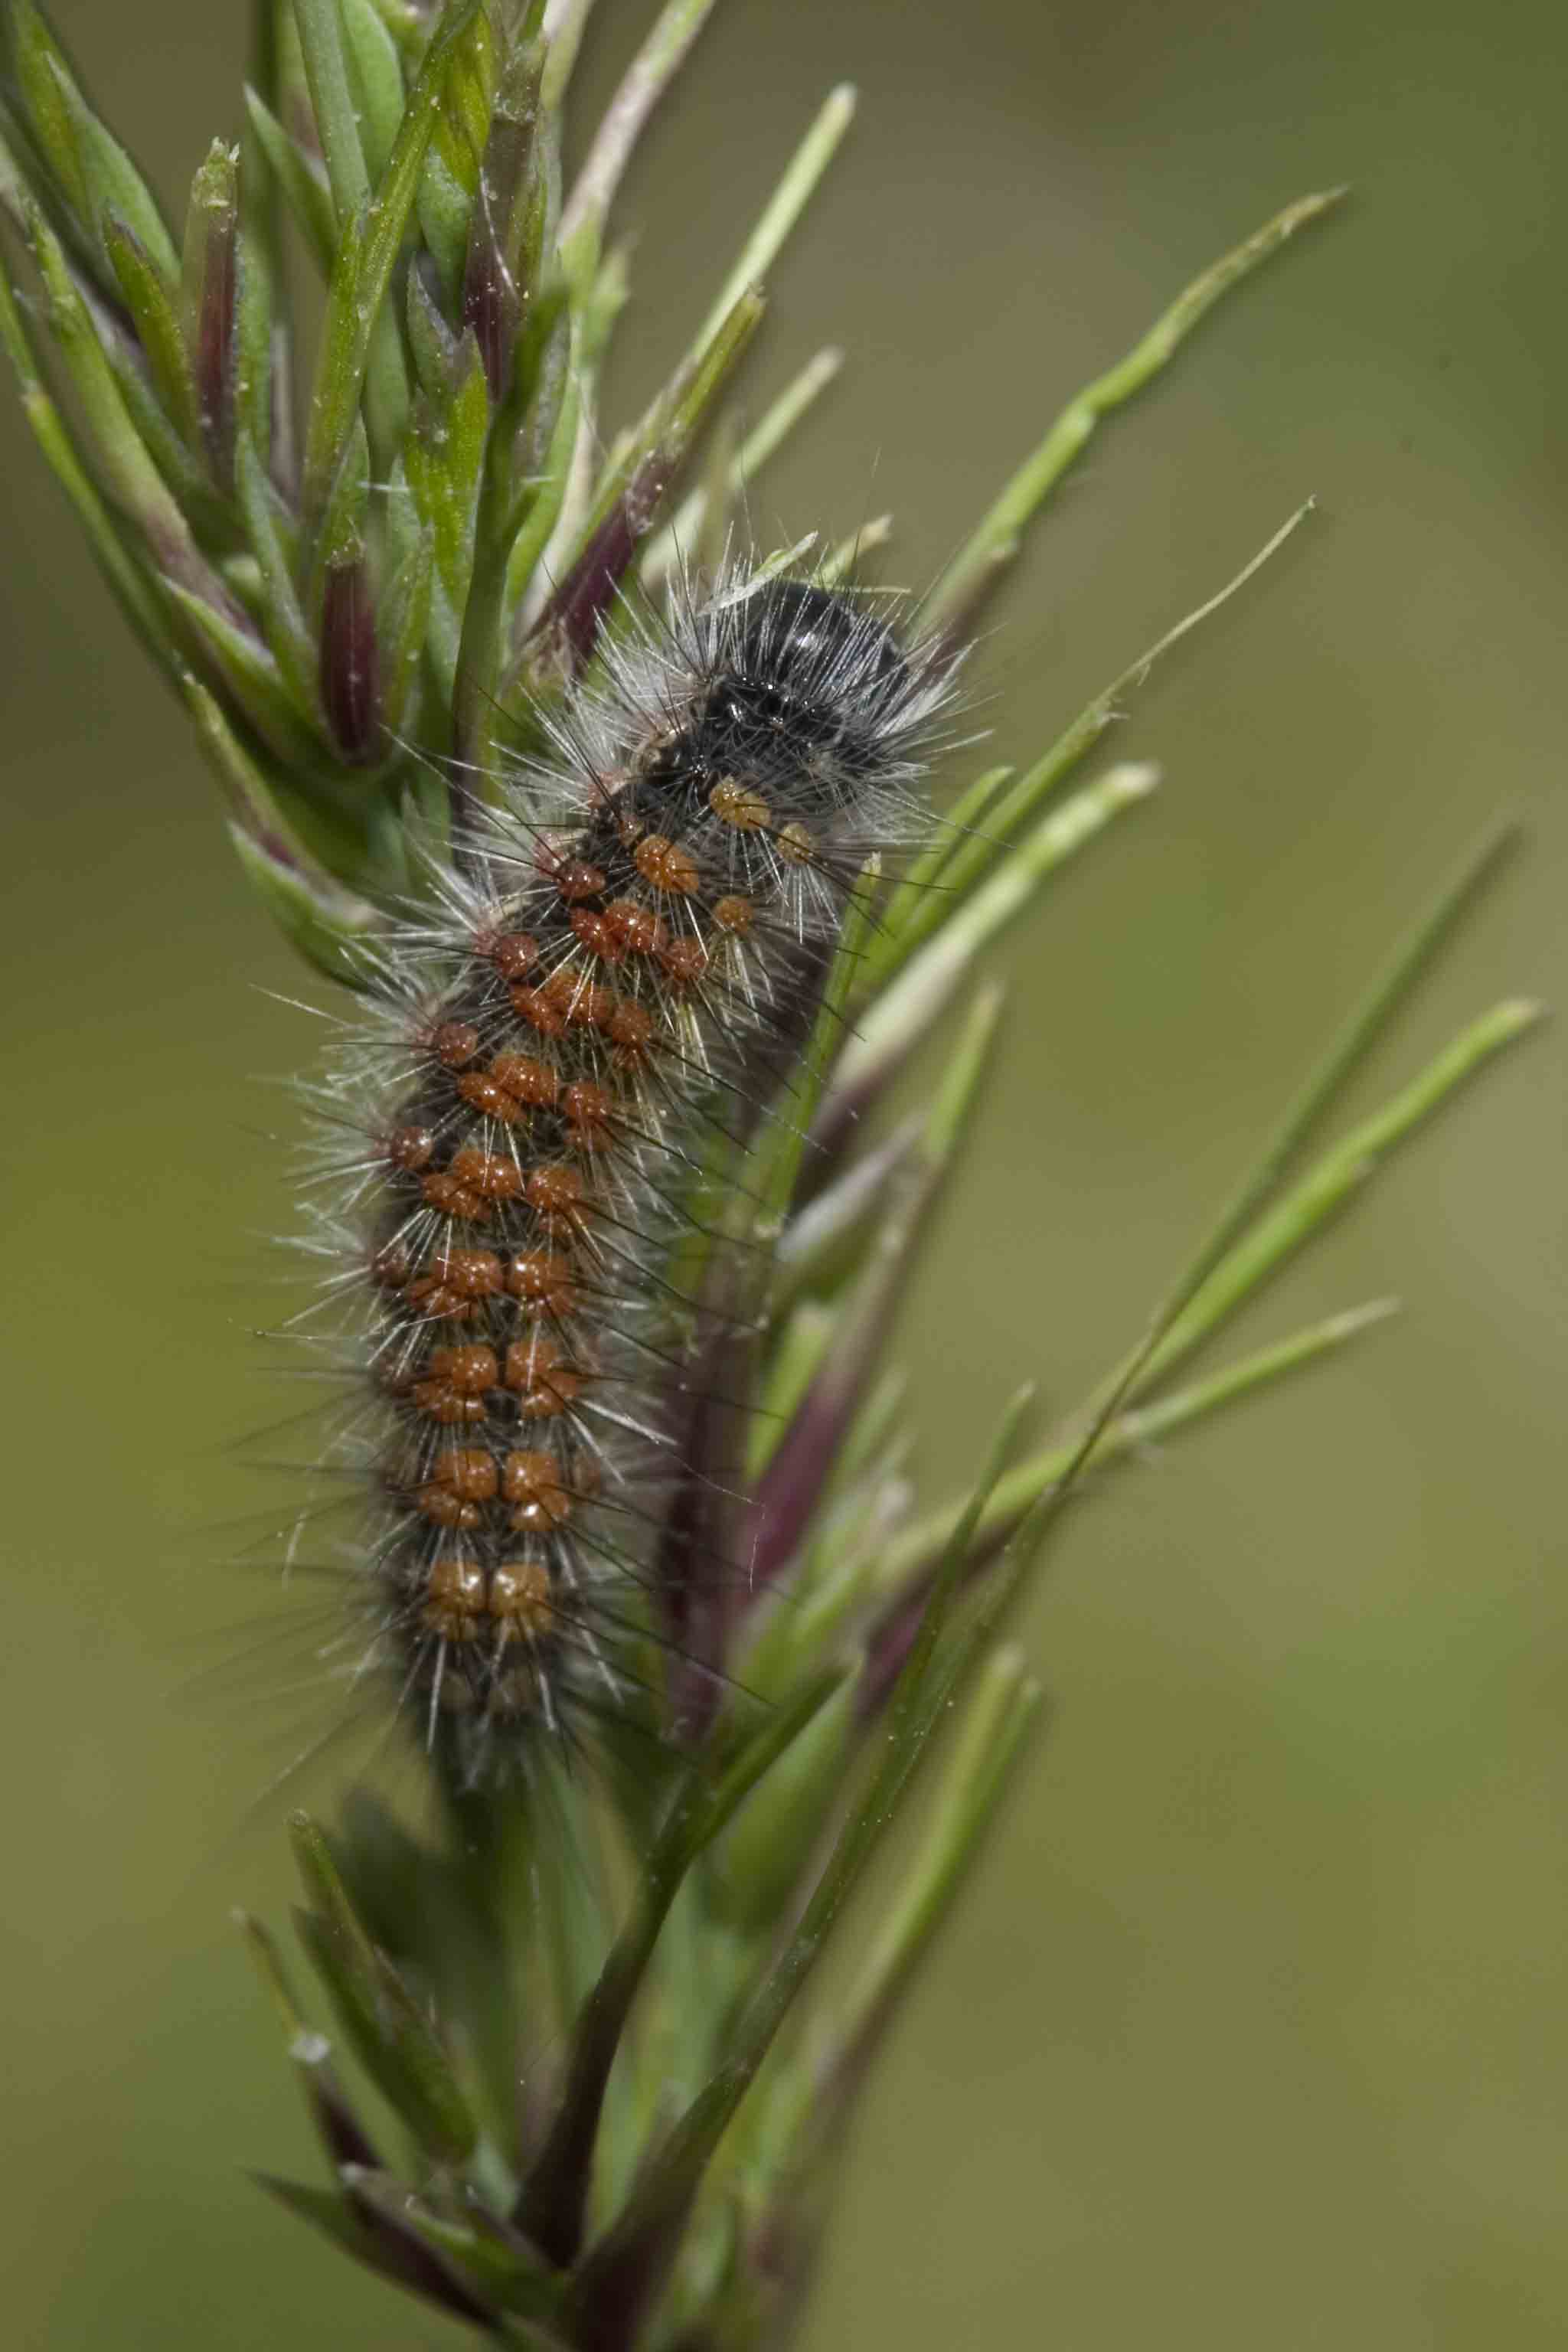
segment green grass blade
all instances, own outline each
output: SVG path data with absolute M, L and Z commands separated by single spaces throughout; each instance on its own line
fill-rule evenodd
M 1009 1644 L 993 1654 L 980 1674 L 914 1862 L 879 1918 L 874 1940 L 858 1979 L 834 2014 L 836 2053 L 828 2067 L 841 2080 L 859 2070 L 968 1875 L 1038 1717 L 1043 1695 L 1019 1651 Z
M 243 96 L 258 146 L 277 187 L 286 200 L 305 241 L 324 275 L 330 279 L 336 254 L 336 225 L 331 189 L 322 166 L 299 145 L 256 90 L 247 86 Z
M 1097 1462 L 1102 1467 L 1334 1352 L 1397 1311 L 1397 1301 L 1383 1300 L 1331 1317 L 1239 1360 L 1213 1375 L 1149 1406 L 1120 1413 L 1108 1426 L 1098 1450 Z M 1059 1441 L 1007 1474 L 998 1484 L 977 1525 L 974 1546 L 987 1556 L 1068 1468 L 1076 1449 L 1072 1441 Z M 889 1599 L 919 1588 L 951 1539 L 960 1507 L 950 1503 L 905 1530 L 888 1549 L 877 1580 L 879 1591 Z
M 339 0 L 346 66 L 368 177 L 377 182 L 389 161 L 402 117 L 405 95 L 402 72 L 395 44 L 368 0 Z
M 1151 383 L 1215 302 L 1272 255 L 1301 227 L 1334 205 L 1346 191 L 1338 188 L 1308 195 L 1284 208 L 1255 234 L 1195 278 L 1119 363 L 1084 388 L 1061 413 L 1039 446 L 1009 481 L 938 583 L 927 610 L 936 626 L 958 623 L 1017 551 L 1022 532 L 1106 416 Z
M 308 532 L 319 525 L 350 439 L 395 265 L 415 205 L 424 158 L 440 110 L 448 63 L 476 14 L 479 0 L 448 0 L 409 97 L 392 156 L 374 199 L 340 220 L 342 240 L 333 272 L 319 374 L 310 410 L 302 485 L 302 510 Z M 302 0 L 312 10 L 331 11 L 331 0 Z
M 1201 1243 L 1136 1344 L 1092 1399 L 1066 1467 L 1035 1508 L 1036 1546 L 1052 1532 L 1124 1403 L 1147 1379 L 1167 1340 L 1215 1276 L 1219 1301 L 1210 1303 L 1205 1328 L 1211 1328 L 1346 1197 L 1395 1142 L 1423 1120 L 1465 1076 L 1538 1020 L 1541 1008 L 1524 1002 L 1508 1002 L 1473 1025 L 1377 1118 L 1330 1155 L 1306 1184 L 1251 1236 L 1246 1230 L 1276 1188 L 1286 1166 L 1386 1024 L 1412 982 L 1498 860 L 1510 829 L 1490 836 L 1400 948 L 1293 1103 L 1244 1182 Z M 1237 1263 L 1226 1267 L 1234 1247 Z
M 114 494 L 144 539 L 150 557 L 158 569 L 238 625 L 245 618 L 199 551 L 184 513 L 163 481 L 135 429 L 85 300 L 73 278 L 61 246 L 37 206 L 29 206 L 26 229 L 46 291 L 47 325 L 81 405 L 81 410 Z
M 887 901 L 883 928 L 892 940 L 900 940 L 961 847 L 974 835 L 994 849 L 1000 839 L 993 827 L 984 822 L 998 802 L 1002 790 L 1014 781 L 1016 772 L 1011 764 L 1001 764 L 983 772 L 938 818 L 928 846 L 912 859 Z M 890 961 L 878 964 L 879 973 L 892 968 Z
M 1056 809 L 999 861 L 991 875 L 963 901 L 945 924 L 858 1018 L 834 1073 L 833 1102 L 860 1104 L 874 1096 L 946 1008 L 984 951 L 1037 898 L 1047 880 L 1113 821 L 1144 801 L 1159 782 L 1159 770 L 1146 763 L 1122 763 Z
M 854 117 L 858 96 L 852 85 L 841 84 L 829 93 L 746 241 L 695 338 L 697 347 L 707 342 L 742 293 L 764 278 L 816 190 Z
M 552 115 L 559 110 L 565 95 L 594 0 L 548 0 L 542 27 L 548 47 L 546 69 L 542 92 L 544 106 Z
M 679 1789 L 663 1828 L 641 1861 L 635 1909 L 577 2018 L 560 2107 L 522 2189 L 515 2215 L 516 2224 L 562 2266 L 574 2261 L 580 2242 L 593 2157 L 609 2075 L 632 2003 L 679 1888 L 693 1863 L 728 1824 L 746 1797 L 815 1718 L 843 1680 L 843 1669 L 819 1673 L 791 1704 L 773 1712 L 732 1759 L 712 1788 L 703 1791 L 689 1774 Z
M 164 615 L 147 574 L 126 549 L 114 519 L 81 460 L 69 428 L 44 383 L 4 265 L 0 265 L 0 335 L 17 373 L 22 410 L 45 458 L 82 522 L 93 559 L 135 635 L 171 684 L 177 683 L 183 667 L 169 639 Z
M 877 896 L 881 869 L 880 857 L 872 856 L 848 893 L 837 943 L 809 1043 L 794 1078 L 773 1107 L 772 1124 L 755 1150 L 751 1182 L 754 1203 L 752 1238 L 769 1246 L 779 1238 L 794 1194 L 809 1134 L 827 1074 L 842 1040 L 846 1004 L 858 982 L 867 942 L 877 921 Z
M 346 2032 L 366 2069 L 426 2150 L 460 2162 L 471 2153 L 479 2137 L 476 2119 L 423 2006 L 363 1928 L 347 1894 L 327 1841 L 309 1815 L 295 1813 L 289 1824 L 295 1856 L 311 1908 L 300 1920 L 307 1948 L 331 1997 Z
M 619 2217 L 587 2257 L 574 2284 L 571 2310 L 584 2340 L 594 2343 L 601 2313 L 635 2307 L 655 2286 L 711 2155 L 795 2002 L 813 1974 L 844 1906 L 894 1817 L 951 1692 L 952 1677 L 941 1644 L 970 1543 L 1030 1401 L 1025 1391 L 1006 1413 L 982 1478 L 958 1523 L 933 1582 L 916 1638 L 899 1677 L 874 1770 L 844 1824 L 796 1928 L 741 2021 L 730 2055 L 695 2099 L 640 2175 Z
M 1511 1000 L 1500 1003 L 1466 1028 L 1408 1087 L 1334 1147 L 1226 1253 L 1168 1323 L 1137 1378 L 1140 1389 L 1160 1379 L 1210 1336 L 1374 1175 L 1391 1152 L 1428 1119 L 1452 1094 L 1498 1054 L 1524 1035 L 1541 1019 L 1542 1007 L 1530 1001 Z
M 564 247 L 584 231 L 597 242 L 623 173 L 647 121 L 679 68 L 714 5 L 714 0 L 668 0 L 605 112 L 579 174 L 563 208 L 559 240 Z
M 341 982 L 363 986 L 368 978 L 369 949 L 382 922 L 375 908 L 343 887 L 300 836 L 279 804 L 269 784 L 235 733 L 216 697 L 197 678 L 183 672 L 180 682 L 202 749 L 218 781 L 228 814 L 231 839 L 246 872 L 281 929 L 310 962 Z M 363 860 L 363 845 L 345 836 L 341 856 L 346 871 Z
M 1242 1183 L 1224 1208 L 1154 1315 L 1142 1339 L 1107 1384 L 1101 1397 L 1120 1399 L 1131 1392 L 1172 1330 L 1231 1253 L 1280 1181 L 1288 1167 L 1388 1026 L 1405 997 L 1459 919 L 1490 877 L 1514 838 L 1514 827 L 1505 824 L 1487 836 L 1405 936 L 1284 1113 Z M 1424 1106 L 1405 1118 L 1399 1102 L 1385 1114 L 1404 1133 L 1443 1097 L 1472 1064 L 1463 1039 L 1408 1092 Z M 1471 1060 L 1507 1042 L 1535 1016 L 1535 1008 L 1506 1007 L 1477 1027 L 1482 1037 Z M 1382 1127 L 1376 1120 L 1363 1134 L 1363 1150 L 1382 1151 L 1387 1145 L 1369 1140 Z M 1343 1146 L 1323 1165 L 1343 1171 L 1346 1164 Z
M 338 0 L 293 0 L 294 12 L 321 148 L 331 193 L 337 227 L 342 234 L 370 200 L 371 186 L 350 75 Z
M 751 434 L 742 440 L 723 483 L 727 501 L 736 500 L 842 367 L 843 351 L 829 346 L 815 355 L 770 405 Z M 693 490 L 679 505 L 669 525 L 653 540 L 640 567 L 641 579 L 650 588 L 663 581 L 681 557 L 689 557 L 702 530 L 711 492 L 706 484 Z
M 868 992 L 882 987 L 926 940 L 948 922 L 981 877 L 1005 851 L 1001 848 L 1119 719 L 1121 698 L 1142 684 L 1152 667 L 1163 656 L 1219 610 L 1266 565 L 1312 510 L 1311 500 L 1300 507 L 1231 581 L 1167 631 L 1085 706 L 1064 732 L 1024 774 L 1001 788 L 985 812 L 985 826 L 949 844 L 940 864 L 940 887 L 927 887 L 921 903 L 907 905 L 897 930 L 888 929 L 875 952 L 867 977 Z M 987 780 L 983 777 L 959 806 L 963 810 Z

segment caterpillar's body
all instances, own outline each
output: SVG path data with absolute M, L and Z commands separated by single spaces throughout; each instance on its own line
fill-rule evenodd
M 560 1727 L 569 1707 L 614 1706 L 644 1613 L 651 1498 L 669 1466 L 668 1402 L 684 1378 L 664 1269 L 710 1121 L 744 1130 L 801 1044 L 825 957 L 866 856 L 910 838 L 921 761 L 952 668 L 931 646 L 905 648 L 860 598 L 795 580 L 731 577 L 703 601 L 679 590 L 666 621 L 636 620 L 605 656 L 601 685 L 576 697 L 552 730 L 552 759 L 511 780 L 460 878 L 445 879 L 440 919 L 395 933 L 384 951 L 372 1025 L 351 1028 L 326 1086 L 334 1182 L 342 1187 L 344 1113 L 367 1140 L 341 1206 L 315 1236 L 353 1302 L 352 1348 L 363 1400 L 336 1454 L 368 1477 L 373 1524 L 356 1541 L 352 1573 L 366 1616 L 355 1663 L 387 1669 L 467 1779 L 491 1771 L 532 1724 Z

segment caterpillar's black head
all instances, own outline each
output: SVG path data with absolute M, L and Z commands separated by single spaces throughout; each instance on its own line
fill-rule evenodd
M 906 657 L 893 631 L 854 596 L 808 582 L 784 578 L 768 581 L 739 605 L 707 712 L 710 725 L 729 738 L 725 753 L 738 764 L 772 769 L 783 759 L 799 770 L 826 756 L 843 776 L 873 772 L 910 682 Z

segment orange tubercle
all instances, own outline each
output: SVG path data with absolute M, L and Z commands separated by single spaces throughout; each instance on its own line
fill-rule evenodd
M 521 983 L 510 990 L 510 1003 L 513 1010 L 542 1036 L 558 1037 L 564 1032 L 567 1018 L 563 1009 L 544 989 Z
M 504 1152 L 491 1152 L 477 1147 L 466 1147 L 454 1154 L 449 1171 L 452 1177 L 489 1202 L 517 1199 L 522 1189 L 523 1177 L 516 1161 Z
M 531 933 L 509 932 L 487 940 L 482 950 L 476 945 L 476 951 L 484 952 L 504 980 L 513 982 L 523 981 L 539 962 L 539 943 Z
M 564 860 L 553 869 L 553 880 L 560 896 L 570 905 L 601 894 L 605 888 L 607 877 L 601 868 L 582 860 Z
M 740 831 L 760 831 L 769 824 L 771 814 L 769 803 L 755 789 L 731 775 L 720 780 L 709 792 L 709 804 L 722 822 Z
M 689 895 L 699 888 L 701 875 L 696 861 L 686 848 L 661 835 L 647 835 L 637 844 L 633 861 L 643 878 L 658 888 L 678 895 Z
M 386 1138 L 385 1146 L 387 1159 L 392 1165 L 405 1171 L 416 1171 L 427 1166 L 436 1148 L 436 1139 L 428 1128 L 414 1126 L 395 1128 Z
M 709 960 L 707 951 L 700 940 L 689 938 L 674 940 L 660 954 L 658 961 L 668 978 L 678 991 L 695 987 L 702 979 Z
M 608 962 L 619 961 L 625 951 L 622 940 L 606 916 L 584 908 L 577 908 L 570 917 L 571 927 L 580 944 L 592 954 Z
M 417 1409 L 440 1423 L 450 1425 L 481 1422 L 486 1416 L 485 1394 L 500 1384 L 500 1364 L 493 1349 L 477 1344 L 433 1349 L 425 1369 L 425 1376 L 415 1383 L 412 1393 Z
M 562 1098 L 562 1107 L 572 1130 L 572 1140 L 580 1147 L 589 1150 L 602 1149 L 613 1140 L 616 1106 L 614 1097 L 603 1088 L 581 1080 L 567 1087 Z
M 523 1181 L 523 1193 L 528 1202 L 548 1224 L 570 1228 L 581 1221 L 584 1198 L 584 1179 L 575 1168 L 553 1163 L 541 1165 L 531 1170 Z
M 554 1104 L 559 1088 L 559 1078 L 553 1067 L 543 1060 L 523 1054 L 507 1052 L 495 1056 L 489 1074 L 495 1083 L 521 1103 L 543 1108 Z
M 448 1067 L 459 1068 L 474 1058 L 479 1048 L 479 1034 L 472 1024 L 465 1023 L 447 1023 L 438 1026 L 430 1036 L 430 1047 L 436 1057 Z
M 668 927 L 649 908 L 629 898 L 622 898 L 610 902 L 604 913 L 604 923 L 626 952 L 642 955 L 655 954 L 668 942 Z
M 457 1080 L 458 1094 L 473 1108 L 504 1124 L 515 1124 L 522 1116 L 522 1106 L 489 1072 L 465 1072 Z
M 550 1571 L 543 1559 L 526 1556 L 501 1562 L 490 1573 L 489 1599 L 489 1613 L 510 1632 L 529 1640 L 547 1629 L 552 1615 Z
M 477 1220 L 487 1213 L 489 1204 L 482 1195 L 450 1171 L 436 1171 L 425 1175 L 421 1189 L 426 1204 L 448 1216 L 468 1221 Z
M 479 1561 L 464 1555 L 446 1555 L 437 1559 L 430 1570 L 423 1617 L 426 1627 L 447 1641 L 466 1642 L 475 1636 L 487 1610 L 486 1577 Z
M 562 1469 L 552 1455 L 542 1451 L 513 1451 L 505 1457 L 501 1471 L 501 1492 L 505 1501 L 513 1506 L 511 1525 L 520 1531 L 545 1532 L 569 1519 L 573 1509 L 573 1498 L 562 1481 Z
M 548 1252 L 534 1251 L 517 1254 L 510 1262 L 506 1276 L 506 1288 L 513 1296 L 555 1318 L 564 1318 L 576 1304 L 571 1261 L 563 1256 Z
M 479 1299 L 494 1296 L 501 1290 L 501 1262 L 493 1252 L 441 1248 L 434 1255 L 426 1272 L 410 1283 L 405 1294 L 407 1303 L 428 1318 L 466 1314 Z
M 582 1377 L 559 1349 L 547 1339 L 532 1339 L 514 1341 L 508 1346 L 504 1373 L 505 1385 L 518 1393 L 519 1416 L 527 1419 L 551 1419 L 563 1413 L 581 1391 Z

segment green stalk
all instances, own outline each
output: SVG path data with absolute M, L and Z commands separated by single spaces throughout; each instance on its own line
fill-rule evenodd
M 1023 531 L 1107 415 L 1152 383 L 1210 309 L 1228 291 L 1270 257 L 1301 227 L 1330 210 L 1348 191 L 1339 186 L 1298 199 L 1194 280 L 1121 361 L 1079 393 L 1060 414 L 1037 449 L 1013 476 L 941 579 L 927 608 L 933 626 L 955 625 L 1017 552 Z
M 777 185 L 726 278 L 695 339 L 699 345 L 707 341 L 744 291 L 765 278 L 823 176 L 853 119 L 858 97 L 852 85 L 841 84 L 830 92 Z
M 1335 1315 L 1241 1359 L 1207 1378 L 1151 1405 L 1119 1413 L 1105 1431 L 1096 1456 L 1100 1467 L 1119 1460 L 1341 1349 L 1398 1311 L 1398 1301 L 1384 1299 Z M 1037 1501 L 1062 1477 L 1074 1458 L 1075 1444 L 1063 1440 L 1007 1474 L 997 1486 L 977 1526 L 976 1551 L 983 1556 L 1016 1528 Z M 877 1591 L 887 1598 L 918 1589 L 952 1538 L 958 1507 L 949 1506 L 924 1517 L 889 1546 L 877 1574 Z
M 1015 781 L 1005 783 L 986 807 L 986 827 L 954 842 L 940 866 L 940 885 L 928 883 L 922 906 L 909 906 L 896 932 L 889 929 L 868 962 L 867 991 L 879 990 L 948 919 L 1017 829 L 1119 719 L 1121 698 L 1142 685 L 1155 662 L 1229 602 L 1272 559 L 1313 509 L 1310 499 L 1298 509 L 1231 581 L 1169 629 L 1092 698 L 1037 761 Z
M 668 0 L 602 119 L 588 154 L 563 210 L 559 242 L 564 249 L 584 234 L 597 242 L 619 183 L 648 118 L 669 86 L 714 5 L 714 0 Z

